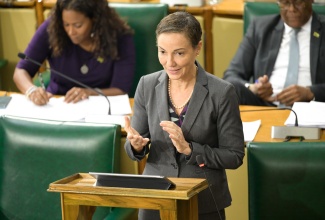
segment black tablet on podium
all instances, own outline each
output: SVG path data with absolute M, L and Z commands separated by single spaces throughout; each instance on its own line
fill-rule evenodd
M 163 176 L 149 175 L 124 174 L 111 173 L 107 173 L 89 172 L 90 175 L 96 178 L 96 186 L 119 187 L 130 188 L 153 189 L 166 190 L 171 189 L 175 187 L 175 184 L 167 178 Z

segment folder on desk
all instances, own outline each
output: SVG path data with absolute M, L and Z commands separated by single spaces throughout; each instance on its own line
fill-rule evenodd
M 122 174 L 111 173 L 107 173 L 89 172 L 90 175 L 96 178 L 96 186 L 117 187 L 131 188 L 152 189 L 166 190 L 170 189 L 175 188 L 175 184 L 167 178 L 163 176 L 149 175 Z

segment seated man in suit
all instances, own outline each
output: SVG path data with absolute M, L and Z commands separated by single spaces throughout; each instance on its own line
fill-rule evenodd
M 280 14 L 264 16 L 255 19 L 249 27 L 247 32 L 235 56 L 229 66 L 224 75 L 224 79 L 232 83 L 236 88 L 240 100 L 240 104 L 245 105 L 250 105 L 273 106 L 279 105 L 292 106 L 294 102 L 317 101 L 325 101 L 325 56 L 325 17 L 316 14 L 312 9 L 312 0 L 279 0 Z M 295 35 L 292 33 L 296 33 L 296 40 L 292 39 Z

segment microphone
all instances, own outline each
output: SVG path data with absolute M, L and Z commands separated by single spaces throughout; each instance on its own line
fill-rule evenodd
M 60 72 L 50 68 L 46 67 L 44 68 L 48 70 L 49 70 L 54 73 L 70 81 L 75 83 L 76 84 L 92 91 L 101 96 L 105 97 L 109 105 L 108 111 L 108 115 L 111 115 L 111 107 L 110 102 L 106 95 L 105 96 L 102 92 L 95 89 L 85 84 L 70 77 Z M 33 63 L 41 67 L 42 66 L 43 66 L 42 64 L 34 60 L 26 55 L 27 54 L 22 53 L 18 53 L 18 57 L 24 60 L 28 60 L 28 61 Z
M 218 206 L 215 199 L 214 195 L 210 187 L 210 184 L 207 176 L 205 170 L 205 166 L 204 161 L 201 155 L 197 155 L 196 157 L 196 161 L 199 166 L 200 167 L 201 167 L 204 173 L 206 180 L 207 180 L 209 189 L 213 199 L 215 205 L 219 216 L 219 219 L 222 220 L 219 210 Z
M 239 112 L 248 112 L 263 111 L 284 110 L 289 110 L 294 113 L 295 117 L 295 122 L 294 126 L 272 126 L 271 131 L 271 137 L 273 138 L 277 138 L 289 140 L 293 137 L 298 137 L 306 139 L 320 139 L 320 128 L 306 127 L 299 127 L 298 121 L 298 117 L 296 113 L 292 108 L 288 107 L 282 107 L 278 108 L 268 109 L 263 109 L 243 110 Z

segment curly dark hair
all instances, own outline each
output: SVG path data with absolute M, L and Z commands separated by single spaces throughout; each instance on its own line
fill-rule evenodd
M 94 44 L 95 42 L 94 56 L 106 58 L 109 57 L 112 59 L 118 59 L 117 37 L 126 34 L 132 34 L 133 30 L 123 21 L 113 8 L 109 7 L 107 0 L 57 0 L 57 2 L 50 14 L 51 19 L 47 30 L 49 34 L 49 42 L 53 52 L 53 56 L 59 56 L 62 52 L 71 42 L 71 41 L 65 30 L 63 25 L 62 14 L 63 10 L 73 10 L 83 14 L 92 20 L 93 25 L 92 29 Z

